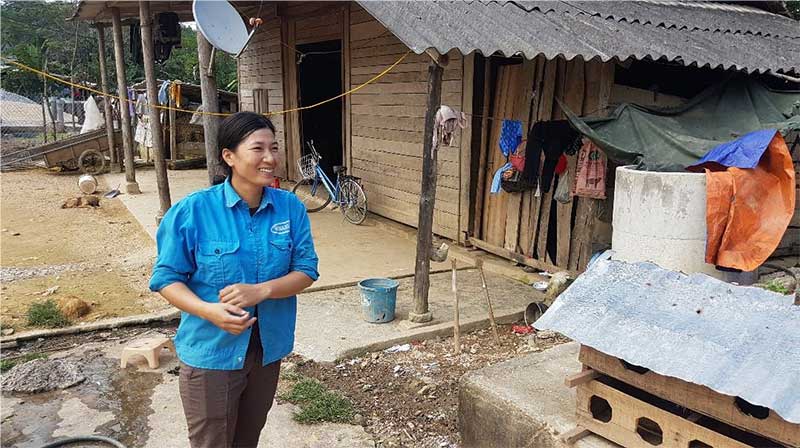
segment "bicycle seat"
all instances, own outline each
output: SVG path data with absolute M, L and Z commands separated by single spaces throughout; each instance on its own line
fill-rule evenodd
M 335 174 L 342 173 L 342 174 L 346 172 L 347 168 L 344 166 L 333 166 L 333 171 Z

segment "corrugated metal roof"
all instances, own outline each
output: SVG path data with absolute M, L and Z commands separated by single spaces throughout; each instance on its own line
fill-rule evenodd
M 521 54 L 530 59 L 542 54 L 551 59 L 561 55 L 568 59 L 581 57 L 585 60 L 596 58 L 606 61 L 613 59 L 664 59 L 704 67 L 731 69 L 750 73 L 777 72 L 800 75 L 800 24 L 792 19 L 750 7 L 712 3 L 692 3 L 669 1 L 582 2 L 556 1 L 387 1 L 357 0 L 361 5 L 417 54 L 433 47 L 442 54 L 456 48 L 464 55 L 476 50 L 487 56 L 498 52 L 506 56 Z
M 800 424 L 800 307 L 793 304 L 793 297 L 781 295 L 757 288 L 736 286 L 701 274 L 688 275 L 663 269 L 651 263 L 628 263 L 610 260 L 598 260 L 566 290 L 534 325 L 538 329 L 554 330 L 590 347 L 661 374 L 705 386 L 725 395 L 741 397 L 751 403 L 770 408 L 788 422 Z

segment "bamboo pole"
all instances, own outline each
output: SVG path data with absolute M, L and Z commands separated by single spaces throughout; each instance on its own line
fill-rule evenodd
M 148 102 L 150 103 L 149 112 L 149 118 L 153 144 L 153 157 L 155 166 L 157 186 L 159 197 L 160 209 L 156 217 L 157 225 L 171 206 L 170 190 L 164 156 L 163 134 L 160 119 L 160 110 L 154 107 L 158 101 L 158 96 L 154 64 L 154 54 L 152 34 L 152 16 L 150 12 L 150 6 L 147 1 L 139 0 L 139 9 L 144 66 Z
M 136 180 L 135 174 L 131 120 L 129 108 L 129 101 L 127 93 L 127 84 L 125 72 L 125 64 L 124 55 L 122 29 L 119 7 L 111 7 L 116 73 L 118 94 L 120 98 L 120 110 L 124 157 L 126 183 L 126 192 L 129 194 L 140 194 L 141 191 Z
M 99 23 L 96 28 L 97 29 L 99 62 L 101 89 L 103 93 L 105 121 L 106 131 L 111 161 L 111 170 L 117 173 L 121 173 L 121 167 L 118 149 L 115 144 L 114 134 L 113 115 L 110 96 L 109 95 L 106 66 L 105 37 L 105 27 Z

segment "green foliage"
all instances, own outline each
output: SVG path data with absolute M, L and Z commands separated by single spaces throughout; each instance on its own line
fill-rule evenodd
M 314 379 L 302 378 L 294 385 L 290 391 L 280 397 L 285 400 L 299 405 L 301 410 L 293 415 L 295 421 L 305 424 L 311 424 L 324 422 L 343 423 L 349 423 L 352 419 L 355 412 L 351 402 L 336 392 L 327 391 L 323 385 Z
M 100 79 L 97 42 L 97 32 L 89 23 L 82 21 L 66 21 L 73 14 L 74 6 L 73 2 L 51 1 L 0 0 L 2 7 L 0 18 L 0 53 L 4 56 L 38 69 L 44 68 L 46 62 L 47 72 L 68 80 L 72 75 L 77 82 L 84 81 L 99 85 Z M 188 27 L 182 27 L 182 48 L 174 48 L 169 59 L 161 64 L 156 64 L 156 76 L 162 79 L 176 79 L 195 84 L 199 83 L 197 69 L 198 61 L 196 32 Z M 43 81 L 39 76 L 15 67 L 2 64 L 1 88 L 39 101 L 43 93 Z M 215 58 L 215 71 L 218 87 L 234 86 L 237 74 L 236 62 L 231 56 L 217 51 Z M 129 28 L 126 24 L 123 29 L 125 56 L 126 78 L 129 84 L 138 83 L 144 79 L 143 67 L 130 54 L 130 35 Z M 105 32 L 107 74 L 111 90 L 116 92 L 116 77 L 112 33 L 110 27 Z M 66 86 L 51 80 L 47 80 L 47 95 L 61 95 Z
M 28 310 L 28 324 L 32 326 L 37 326 L 49 328 L 57 328 L 67 326 L 71 323 L 63 314 L 56 304 L 51 298 L 43 302 L 35 303 L 31 304 Z
M 764 289 L 784 295 L 790 294 L 792 291 L 787 288 L 779 279 L 772 279 L 764 284 L 763 287 Z
M 30 361 L 36 359 L 47 359 L 48 355 L 41 353 L 29 353 L 20 357 L 12 359 L 4 359 L 0 360 L 0 372 L 4 373 L 12 368 L 18 364 L 22 364 Z

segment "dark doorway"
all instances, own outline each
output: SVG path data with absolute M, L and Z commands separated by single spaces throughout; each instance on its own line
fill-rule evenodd
M 341 40 L 335 40 L 297 46 L 298 53 L 298 101 L 300 106 L 312 105 L 338 95 L 342 93 Z M 315 147 L 322 157 L 321 166 L 329 177 L 333 177 L 333 165 L 342 165 L 343 159 L 342 134 L 342 98 L 316 107 L 300 112 L 300 132 L 303 155 L 308 151 L 305 142 L 313 139 Z

